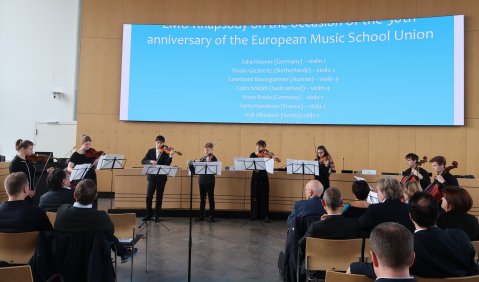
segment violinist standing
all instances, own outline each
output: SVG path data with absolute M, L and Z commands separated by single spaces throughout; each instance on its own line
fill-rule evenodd
M 70 158 L 68 164 L 67 171 L 72 173 L 73 169 L 76 165 L 85 164 L 94 164 L 86 173 L 83 179 L 90 179 L 97 183 L 97 179 L 95 169 L 97 163 L 99 158 L 94 158 L 88 157 L 87 151 L 93 150 L 91 146 L 92 141 L 90 136 L 86 135 L 82 135 L 80 139 L 81 143 L 80 149 L 73 153 Z M 75 186 L 81 180 L 72 181 L 72 185 Z
M 206 195 L 208 195 L 209 205 L 209 220 L 212 224 L 215 220 L 215 202 L 214 198 L 215 176 L 212 174 L 200 174 L 198 180 L 199 184 L 200 196 L 200 213 L 196 221 L 200 221 L 204 220 L 205 215 Z M 214 143 L 209 142 L 204 145 L 204 152 L 205 156 L 198 160 L 200 162 L 216 162 L 217 160 L 216 156 L 213 155 L 213 151 Z
M 427 186 L 431 184 L 429 174 L 426 170 L 419 166 L 419 158 L 418 154 L 410 153 L 405 156 L 406 162 L 408 169 L 403 172 L 402 173 L 402 174 L 405 178 L 401 181 L 402 185 L 405 182 L 415 180 L 417 181 L 419 179 L 420 184 L 423 190 L 425 190 Z
M 147 175 L 148 187 L 147 185 L 146 203 L 147 215 L 143 219 L 143 221 L 151 220 L 153 216 L 152 207 L 153 194 L 156 192 L 155 222 L 159 222 L 159 214 L 161 210 L 164 191 L 167 180 L 167 175 L 153 175 L 149 174 L 151 175 Z M 172 149 L 170 150 L 165 144 L 165 138 L 160 135 L 155 138 L 155 147 L 148 150 L 145 156 L 142 161 L 142 165 L 170 165 L 172 161 L 173 156 L 176 152 Z
M 9 166 L 9 173 L 19 172 L 23 172 L 27 175 L 30 187 L 30 189 L 28 193 L 28 197 L 25 198 L 26 202 L 33 203 L 32 198 L 35 194 L 34 187 L 34 181 L 36 169 L 33 162 L 27 161 L 27 157 L 33 155 L 33 142 L 26 140 L 18 139 L 15 144 L 17 153 L 18 154 L 14 157 Z
M 331 172 L 334 168 L 334 163 L 331 156 L 327 150 L 325 146 L 321 145 L 317 147 L 317 155 L 315 160 L 319 161 L 318 162 L 319 168 L 319 175 L 314 175 L 314 179 L 320 181 L 324 188 L 323 192 L 330 187 L 330 182 L 329 177 Z
M 448 171 L 456 166 L 452 166 L 447 168 L 445 167 L 446 163 L 446 159 L 442 156 L 436 156 L 430 160 L 431 165 L 432 169 L 436 174 L 435 178 L 432 184 L 431 184 L 424 190 L 432 195 L 436 200 L 440 201 L 442 197 L 442 189 L 449 186 L 459 186 L 457 178 Z M 438 186 L 436 190 L 434 186 Z
M 253 221 L 260 218 L 263 218 L 265 222 L 269 222 L 269 181 L 268 176 L 266 170 L 254 170 L 252 174 L 251 183 L 251 216 L 250 220 Z M 251 153 L 250 158 L 265 158 L 263 157 L 278 159 L 274 155 L 266 149 L 266 142 L 262 140 L 256 141 L 256 152 Z

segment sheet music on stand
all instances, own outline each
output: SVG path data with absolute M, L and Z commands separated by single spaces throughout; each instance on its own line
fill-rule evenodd
M 142 171 L 142 175 L 165 175 L 173 177 L 175 177 L 177 172 L 179 168 L 177 166 L 157 165 L 145 165 Z
M 286 160 L 287 170 L 287 174 L 294 174 L 313 175 L 319 175 L 319 170 L 318 161 L 312 160 L 296 160 L 288 159 Z
M 97 164 L 96 170 L 100 170 L 119 169 L 123 169 L 125 165 L 126 160 L 123 155 L 119 154 L 108 154 L 106 155 L 102 155 L 99 159 L 98 163 Z
M 92 164 L 79 164 L 75 166 L 74 167 L 70 175 L 70 181 L 81 180 L 83 179 L 90 168 L 92 168 Z
M 357 180 L 355 181 L 363 181 L 367 182 L 370 189 L 370 191 L 367 197 L 367 202 L 370 204 L 374 204 L 379 203 L 379 198 L 378 200 L 377 192 L 374 192 L 372 188 L 369 184 L 366 179 L 361 177 L 355 176 L 353 177 Z
M 195 175 L 208 175 L 206 174 L 215 175 L 221 175 L 222 167 L 222 162 L 193 162 L 192 164 L 194 167 Z M 188 169 L 189 176 L 191 175 L 191 171 L 189 170 Z
M 234 158 L 235 171 L 236 170 L 266 170 L 268 173 L 273 174 L 274 170 L 274 159 L 270 158 L 247 158 L 237 157 L 239 158 Z

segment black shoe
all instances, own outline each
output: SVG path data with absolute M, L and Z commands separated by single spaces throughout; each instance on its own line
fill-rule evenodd
M 144 221 L 148 221 L 152 220 L 152 215 L 151 214 L 147 214 L 142 220 Z
M 210 217 L 209 220 L 210 223 L 214 223 L 215 221 L 216 220 L 212 217 Z
M 270 221 L 268 216 L 267 215 L 264 219 L 265 224 L 266 223 L 269 223 Z
M 199 222 L 204 220 L 204 217 L 197 217 L 195 220 L 195 222 Z
M 137 248 L 133 248 L 133 250 L 128 250 L 126 254 L 122 255 L 121 256 L 121 263 L 123 263 L 127 262 L 134 256 L 135 256 L 138 251 L 138 249 Z

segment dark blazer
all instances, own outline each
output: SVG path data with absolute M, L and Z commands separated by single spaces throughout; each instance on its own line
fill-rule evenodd
M 156 148 L 153 148 L 148 150 L 145 156 L 142 160 L 142 164 L 145 165 L 150 165 L 150 161 L 153 160 L 153 161 L 157 161 L 157 165 L 170 165 L 172 162 L 172 158 L 170 158 L 169 154 L 165 153 L 166 152 L 160 153 L 159 158 L 156 157 Z M 155 182 L 158 178 L 162 178 L 166 179 L 168 177 L 165 175 L 147 175 L 147 180 L 150 181 Z
M 358 220 L 354 218 L 346 218 L 341 215 L 328 215 L 328 217 L 323 220 L 320 220 L 312 223 L 308 230 L 303 237 L 299 241 L 300 246 L 304 247 L 306 243 L 306 237 L 312 237 L 326 239 L 354 239 L 360 237 L 360 228 Z
M 431 182 L 429 175 L 429 174 L 426 170 L 421 167 L 418 167 L 418 171 L 421 175 L 424 178 L 420 180 L 420 184 L 423 190 L 428 186 Z M 409 168 L 402 173 L 403 176 L 407 176 L 411 174 L 412 169 L 410 168 Z
M 71 205 L 63 205 L 58 210 L 54 227 L 56 231 L 65 232 L 103 232 L 108 235 L 114 235 L 114 227 L 112 222 L 108 215 L 104 211 L 100 211 L 92 208 L 78 208 Z
M 314 179 L 320 181 L 324 188 L 324 190 L 325 190 L 330 187 L 330 182 L 329 178 L 330 174 L 330 167 L 328 167 L 323 164 L 319 163 L 319 160 L 318 163 L 319 175 L 314 175 Z
M 9 167 L 9 171 L 10 173 L 19 172 L 24 172 L 27 176 L 29 180 L 30 188 L 30 190 L 34 190 L 35 182 L 34 178 L 35 180 L 36 169 L 34 164 L 23 159 L 21 159 L 18 155 L 14 157 L 10 163 Z
M 407 228 L 412 232 L 414 232 L 415 228 L 412 222 L 409 217 L 409 208 L 407 204 L 403 203 L 399 200 L 391 200 L 387 199 L 382 203 L 374 204 L 370 205 L 365 213 L 359 218 L 359 222 L 362 230 L 362 236 L 368 237 L 373 228 L 381 223 L 386 222 L 395 222 L 401 224 Z
M 322 205 L 320 197 L 313 197 L 307 200 L 302 200 L 295 202 L 292 211 L 287 220 L 288 226 L 293 226 L 295 218 L 300 217 L 316 216 L 320 216 L 326 213 Z
M 467 235 L 462 230 L 450 229 L 441 229 L 436 227 L 427 230 L 417 231 L 414 235 L 414 249 L 416 256 L 414 263 L 410 270 L 412 274 L 422 277 L 437 278 L 454 277 L 458 277 L 476 275 L 478 272 L 477 266 L 474 261 L 474 249 Z
M 62 187 L 54 190 L 49 191 L 40 197 L 39 207 L 40 207 L 47 211 L 56 212 L 59 207 L 65 204 L 73 204 L 75 201 L 73 194 L 73 190 Z
M 198 183 L 201 184 L 214 184 L 215 182 L 215 176 L 211 174 L 200 174 L 198 178 Z M 216 162 L 217 160 L 216 156 L 213 155 L 211 158 L 210 162 Z
M 474 216 L 467 213 L 459 213 L 452 211 L 451 212 L 447 212 L 440 215 L 437 221 L 437 226 L 444 229 L 446 228 L 459 229 L 463 230 L 468 236 L 471 241 L 479 240 L 479 226 L 478 219 Z
M 36 231 L 49 231 L 53 230 L 52 226 L 44 210 L 38 207 L 31 205 L 25 201 L 21 200 L 17 201 L 8 201 L 0 205 L 0 232 L 9 233 L 14 233 Z

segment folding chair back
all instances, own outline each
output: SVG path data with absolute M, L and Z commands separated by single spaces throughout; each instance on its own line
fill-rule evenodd
M 52 226 L 54 226 L 54 225 L 56 218 L 56 213 L 54 212 L 49 212 L 47 211 L 46 213 L 49 220 Z
M 4 261 L 10 264 L 27 264 L 34 254 L 39 233 L 37 230 L 33 232 L 15 233 L 0 233 L 0 261 Z
M 29 265 L 24 265 L 26 266 L 20 266 L 10 267 L 0 268 L 0 282 L 9 282 L 13 281 L 18 282 L 33 282 L 33 278 L 31 269 Z
M 307 271 L 325 271 L 330 270 L 341 271 L 345 271 L 349 268 L 350 263 L 358 261 L 361 259 L 362 244 L 362 238 L 356 239 L 340 240 L 318 239 L 319 238 L 306 237 L 306 257 L 305 266 Z
M 325 282 L 371 282 L 374 281 L 370 278 L 364 275 L 349 274 L 338 272 L 331 271 L 327 271 L 326 274 L 325 278 Z

